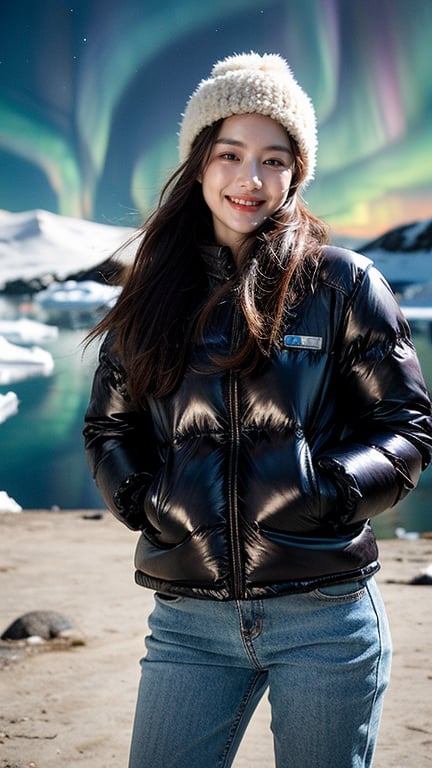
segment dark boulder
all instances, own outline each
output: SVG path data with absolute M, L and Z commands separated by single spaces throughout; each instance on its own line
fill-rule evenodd
M 66 618 L 60 614 L 53 611 L 36 610 L 26 613 L 18 618 L 5 630 L 1 636 L 1 640 L 18 640 L 36 636 L 46 640 L 58 637 L 68 633 L 73 627 L 72 623 Z

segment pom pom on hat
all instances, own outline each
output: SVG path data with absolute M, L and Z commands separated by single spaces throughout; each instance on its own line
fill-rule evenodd
M 188 101 L 180 127 L 179 138 L 179 151 L 180 161 L 184 162 L 189 156 L 194 141 L 203 129 L 222 119 L 239 114 L 257 113 L 268 116 L 280 123 L 297 143 L 305 166 L 303 185 L 313 178 L 316 161 L 317 144 L 315 111 L 311 100 L 297 82 L 287 62 L 278 54 L 259 54 L 252 52 L 248 54 L 236 54 L 219 61 L 214 65 L 210 78 L 202 80 Z

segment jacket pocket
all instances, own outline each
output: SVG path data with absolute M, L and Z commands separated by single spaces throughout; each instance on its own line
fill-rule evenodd
M 335 515 L 338 497 L 336 486 L 317 466 L 313 459 L 310 447 L 302 430 L 298 426 L 296 430 L 295 451 L 298 476 L 298 488 L 292 487 L 291 503 L 288 510 L 289 514 L 286 519 L 286 523 L 282 528 L 293 533 L 312 533 L 318 529 L 322 529 Z
M 261 526 L 261 531 L 266 538 L 278 544 L 288 547 L 302 548 L 308 550 L 340 551 L 346 549 L 352 542 L 360 531 L 352 532 L 344 536 L 333 537 L 305 536 L 289 534 L 271 530 Z

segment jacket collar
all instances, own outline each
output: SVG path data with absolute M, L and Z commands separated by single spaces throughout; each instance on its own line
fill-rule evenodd
M 210 282 L 215 285 L 226 283 L 232 277 L 235 272 L 235 265 L 232 253 L 229 247 L 209 244 L 204 244 L 201 248 L 201 256 L 207 268 L 207 271 Z

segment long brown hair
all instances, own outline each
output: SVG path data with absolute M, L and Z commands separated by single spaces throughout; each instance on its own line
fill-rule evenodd
M 184 370 L 191 341 L 204 334 L 206 324 L 215 306 L 225 294 L 234 293 L 243 317 L 242 345 L 236 351 L 213 362 L 221 368 L 236 367 L 250 371 L 278 344 L 279 332 L 286 309 L 299 302 L 311 283 L 322 245 L 328 241 L 328 227 L 308 211 L 298 191 L 303 175 L 302 160 L 295 142 L 291 139 L 295 159 L 292 184 L 285 205 L 243 242 L 236 274 L 215 293 L 209 294 L 207 272 L 200 251 L 202 244 L 213 240 L 212 219 L 197 178 L 208 160 L 222 121 L 218 121 L 199 135 L 189 158 L 170 178 L 161 193 L 158 207 L 142 228 L 139 244 L 133 264 L 127 271 L 122 291 L 115 305 L 86 338 L 90 341 L 108 331 L 113 336 L 114 349 L 127 374 L 129 395 L 136 404 L 147 394 L 162 398 L 175 389 Z

